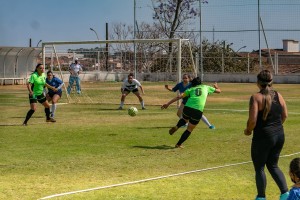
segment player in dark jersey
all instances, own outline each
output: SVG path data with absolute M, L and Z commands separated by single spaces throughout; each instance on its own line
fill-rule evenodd
M 51 90 L 53 89 L 48 89 L 48 93 L 46 95 L 47 100 L 52 102 L 51 109 L 51 117 L 53 118 L 55 117 L 56 105 L 56 104 L 61 97 L 62 95 L 62 89 L 61 89 L 64 83 L 58 78 L 54 76 L 52 71 L 48 71 L 47 74 L 46 82 L 47 84 L 52 86 L 58 90 L 56 91 Z
M 271 72 L 268 70 L 262 70 L 257 76 L 257 85 L 260 91 L 258 93 L 251 95 L 249 106 L 249 115 L 246 128 L 244 131 L 244 135 L 251 135 L 253 130 L 253 135 L 251 149 L 251 155 L 255 171 L 255 176 L 257 191 L 257 195 L 256 200 L 265 200 L 266 183 L 267 183 L 264 169 L 266 165 L 268 170 L 269 171 L 281 192 L 280 200 L 285 200 L 288 195 L 288 189 L 285 177 L 284 175 L 278 166 L 279 157 L 284 144 L 285 137 L 284 134 L 283 124 L 287 117 L 287 109 L 286 104 L 282 96 L 272 88 L 273 78 Z
M 139 87 L 143 95 L 144 93 L 144 92 L 143 88 L 141 84 L 138 80 L 134 79 L 134 77 L 132 73 L 130 73 L 127 79 L 125 79 L 122 85 L 121 90 L 122 93 L 120 105 L 118 109 L 121 110 L 123 109 L 124 104 L 126 96 L 131 92 L 137 96 L 144 111 L 145 107 L 143 99 L 141 96 L 139 91 L 138 89 Z
M 23 123 L 24 126 L 26 126 L 28 121 L 31 117 L 35 111 L 37 107 L 37 102 L 41 103 L 45 108 L 46 120 L 46 122 L 57 122 L 52 118 L 50 116 L 50 106 L 44 94 L 44 87 L 51 88 L 54 92 L 57 89 L 51 86 L 46 83 L 46 78 L 44 72 L 44 67 L 42 64 L 38 64 L 35 70 L 31 75 L 27 84 L 27 88 L 29 92 L 29 95 L 30 109 L 27 113 L 26 117 Z

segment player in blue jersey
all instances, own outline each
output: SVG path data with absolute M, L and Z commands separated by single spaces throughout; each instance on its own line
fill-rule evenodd
M 46 82 L 47 84 L 52 86 L 57 89 L 57 91 L 53 91 L 53 90 L 49 88 L 46 97 L 48 101 L 52 101 L 51 112 L 51 117 L 54 118 L 56 109 L 56 104 L 61 97 L 62 95 L 62 89 L 61 89 L 64 83 L 58 78 L 54 76 L 52 71 L 48 71 L 47 74 Z
M 121 88 L 121 91 L 122 93 L 120 105 L 118 109 L 121 110 L 123 109 L 125 99 L 127 95 L 131 92 L 137 96 L 139 100 L 143 110 L 145 109 L 143 98 L 142 98 L 138 89 L 138 86 L 143 94 L 144 94 L 144 92 L 143 88 L 141 84 L 138 80 L 134 79 L 134 76 L 131 72 L 128 76 L 128 78 L 124 80 L 123 84 Z
M 171 88 L 167 85 L 165 85 L 165 88 L 170 91 L 175 92 L 179 91 L 180 94 L 183 94 L 185 90 L 190 88 L 191 87 L 191 83 L 190 82 L 191 78 L 190 75 L 186 74 L 183 74 L 182 78 L 182 82 L 181 82 L 177 84 L 172 88 Z M 177 116 L 180 118 L 182 118 L 182 114 L 184 106 L 187 101 L 188 97 L 184 97 L 186 98 L 183 98 L 177 112 Z M 207 118 L 206 118 L 203 114 L 201 119 L 209 128 L 210 129 L 215 129 L 215 126 L 211 124 L 210 123 Z
M 291 161 L 290 166 L 289 173 L 291 180 L 294 184 L 292 188 L 290 189 L 288 198 L 286 199 L 289 200 L 299 200 L 300 198 L 300 158 L 295 158 Z

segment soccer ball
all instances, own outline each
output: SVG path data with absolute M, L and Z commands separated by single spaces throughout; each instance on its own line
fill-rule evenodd
M 133 117 L 137 115 L 138 111 L 139 110 L 135 107 L 130 107 L 128 110 L 128 115 L 132 116 Z

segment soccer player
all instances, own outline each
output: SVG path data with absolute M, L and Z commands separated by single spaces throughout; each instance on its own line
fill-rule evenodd
M 257 76 L 257 85 L 259 89 L 259 92 L 252 95 L 249 104 L 249 115 L 244 133 L 247 136 L 251 135 L 253 130 L 253 135 L 251 147 L 251 155 L 255 171 L 255 177 L 257 192 L 256 200 L 266 200 L 265 193 L 267 184 L 266 175 L 264 171 L 265 165 L 276 183 L 281 193 L 280 200 L 285 200 L 288 195 L 288 189 L 285 177 L 278 165 L 279 157 L 284 144 L 285 138 L 283 124 L 288 116 L 286 103 L 280 94 L 272 88 L 273 76 L 269 70 L 262 70 Z
M 170 91 L 173 92 L 177 92 L 178 90 L 180 94 L 184 93 L 185 90 L 191 87 L 190 81 L 191 79 L 190 75 L 186 74 L 183 74 L 181 82 L 176 84 L 172 89 L 167 85 L 165 85 L 165 88 Z M 188 98 L 189 97 L 184 97 L 186 98 L 183 98 L 177 112 L 177 116 L 180 118 L 182 118 L 182 114 L 184 106 Z M 211 124 L 210 123 L 207 118 L 206 118 L 203 114 L 201 119 L 209 128 L 210 129 L 215 129 L 215 126 Z
M 55 117 L 56 105 L 56 104 L 61 97 L 62 95 L 62 89 L 61 89 L 64 83 L 58 78 L 54 76 L 52 71 L 48 71 L 47 74 L 46 82 L 47 84 L 52 86 L 58 90 L 56 91 L 51 90 L 49 87 L 48 92 L 46 95 L 46 97 L 48 101 L 52 101 L 51 111 L 51 115 L 49 115 L 53 118 Z
M 188 122 L 188 126 L 175 146 L 175 148 L 183 148 L 182 143 L 187 140 L 190 135 L 199 122 L 201 120 L 205 105 L 208 94 L 217 93 L 221 93 L 221 91 L 218 86 L 216 82 L 213 87 L 207 85 L 203 85 L 200 78 L 196 76 L 191 82 L 191 88 L 187 89 L 184 93 L 172 99 L 167 103 L 162 105 L 160 109 L 165 109 L 169 107 L 169 105 L 175 102 L 176 101 L 188 96 L 189 97 L 183 109 L 182 117 L 184 117 L 178 121 L 176 126 L 172 127 L 169 131 L 170 136 L 171 135 L 178 130 L 178 128 L 182 126 Z
M 121 110 L 123 109 L 125 99 L 127 95 L 131 92 L 137 96 L 139 100 L 143 110 L 145 110 L 146 109 L 144 103 L 143 98 L 142 98 L 138 89 L 138 86 L 143 94 L 145 94 L 143 88 L 141 84 L 138 80 L 134 79 L 134 76 L 131 72 L 128 76 L 128 78 L 124 80 L 124 81 L 121 88 L 121 93 L 122 93 L 120 105 L 118 109 Z
M 41 103 L 45 108 L 46 120 L 46 122 L 55 122 L 57 121 L 50 117 L 50 106 L 45 96 L 43 91 L 45 86 L 48 88 L 52 89 L 53 91 L 57 91 L 57 89 L 46 83 L 46 78 L 44 72 L 44 66 L 41 64 L 37 64 L 35 71 L 32 73 L 27 84 L 27 88 L 29 92 L 30 109 L 27 113 L 26 117 L 23 123 L 24 126 L 27 126 L 27 123 L 35 111 L 37 107 L 37 102 Z

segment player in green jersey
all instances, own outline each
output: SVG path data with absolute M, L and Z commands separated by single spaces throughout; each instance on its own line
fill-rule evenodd
M 182 113 L 183 118 L 178 121 L 177 125 L 173 127 L 169 130 L 169 134 L 171 135 L 178 130 L 178 128 L 182 126 L 188 122 L 188 124 L 187 129 L 186 129 L 177 143 L 175 147 L 178 148 L 183 148 L 182 143 L 188 138 L 195 127 L 196 127 L 200 120 L 201 120 L 205 105 L 208 94 L 217 93 L 221 93 L 221 91 L 218 86 L 216 82 L 213 87 L 207 85 L 203 85 L 200 78 L 196 76 L 191 82 L 192 86 L 188 89 L 182 94 L 172 99 L 167 103 L 161 106 L 161 109 L 166 109 L 171 104 L 185 97 L 189 97 L 183 109 L 183 115 Z
M 26 117 L 23 123 L 24 126 L 26 126 L 28 121 L 31 117 L 35 111 L 37 107 L 37 102 L 41 103 L 45 108 L 46 118 L 46 122 L 57 122 L 52 118 L 50 116 L 50 106 L 44 94 L 44 87 L 50 88 L 51 90 L 56 91 L 58 90 L 54 87 L 53 87 L 46 83 L 46 77 L 44 73 L 44 67 L 42 64 L 38 64 L 36 67 L 35 71 L 31 74 L 30 78 L 27 84 L 27 88 L 29 92 L 29 95 L 30 109 L 27 113 Z

